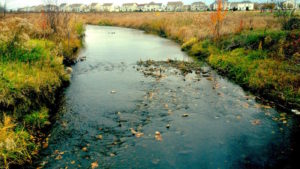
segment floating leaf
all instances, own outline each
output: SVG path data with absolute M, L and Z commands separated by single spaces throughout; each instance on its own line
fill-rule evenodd
M 251 122 L 253 126 L 254 125 L 260 125 L 261 123 L 262 122 L 258 119 L 256 119 Z
M 91 168 L 94 169 L 99 167 L 99 165 L 97 161 L 96 161 L 92 163 L 91 164 Z
M 158 141 L 162 141 L 162 137 L 159 131 L 156 131 L 155 134 L 155 139 Z

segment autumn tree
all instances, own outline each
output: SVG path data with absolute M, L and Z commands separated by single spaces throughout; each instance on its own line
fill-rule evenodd
M 226 11 L 223 11 L 223 4 L 222 0 L 217 0 L 217 8 L 215 12 L 211 13 L 210 20 L 211 20 L 211 24 L 213 28 L 212 30 L 213 36 L 216 42 L 217 41 L 221 38 L 220 37 L 221 34 L 220 33 L 222 26 L 223 23 L 226 15 Z

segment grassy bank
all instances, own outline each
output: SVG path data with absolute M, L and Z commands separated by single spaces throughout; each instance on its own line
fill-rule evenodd
M 98 20 L 98 24 L 107 26 L 111 25 L 116 26 L 127 27 L 139 29 L 175 40 L 182 45 L 182 49 L 190 55 L 202 60 L 204 59 L 214 68 L 224 75 L 252 92 L 285 107 L 300 109 L 300 89 L 299 46 L 299 29 L 293 30 L 281 30 L 281 24 L 278 19 L 273 14 L 254 12 L 228 12 L 223 22 L 220 32 L 222 38 L 215 42 L 209 17 L 211 13 L 174 13 L 118 14 L 106 14 L 98 16 L 94 15 L 94 22 Z
M 40 19 L 45 18 L 45 22 L 38 22 L 37 20 L 23 19 L 14 16 L 10 16 L 0 21 L 0 118 L 0 166 L 6 168 L 15 165 L 29 164 L 41 148 L 47 144 L 43 138 L 46 137 L 42 131 L 43 129 L 51 124 L 49 120 L 53 107 L 55 107 L 58 93 L 63 86 L 69 83 L 70 77 L 70 72 L 66 71 L 66 67 L 63 65 L 64 61 L 68 63 L 75 59 L 74 55 L 81 46 L 81 38 L 84 31 L 83 24 L 71 23 L 68 39 L 62 30 L 58 30 L 63 27 L 58 22 L 56 26 L 57 30 L 56 33 L 46 21 L 46 16 L 42 15 Z

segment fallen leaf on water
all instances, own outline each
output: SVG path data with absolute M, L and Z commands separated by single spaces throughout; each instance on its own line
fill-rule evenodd
M 49 148 L 48 147 L 48 143 L 43 143 L 43 149 Z
M 71 164 L 75 164 L 75 161 L 71 161 Z
M 132 128 L 130 128 L 132 134 L 135 135 L 137 132 Z
M 140 132 L 138 132 L 134 135 L 138 138 L 139 138 L 143 136 L 144 134 Z
M 235 117 L 239 120 L 241 119 L 241 116 L 240 117 L 239 115 Z
M 156 131 L 155 134 L 155 139 L 158 141 L 162 141 L 162 137 L 159 131 Z
M 113 157 L 116 155 L 113 153 L 111 153 L 110 156 Z
M 272 107 L 268 105 L 262 105 L 263 108 L 267 109 L 271 109 Z
M 97 161 L 92 163 L 91 164 L 91 168 L 94 169 L 99 167 L 99 165 Z
M 168 104 L 166 104 L 163 106 L 167 109 L 168 108 Z
M 57 160 L 61 160 L 63 158 L 61 157 L 63 156 L 59 155 L 54 159 Z
M 254 125 L 260 125 L 261 123 L 262 122 L 258 119 L 256 119 L 251 122 L 253 126 Z
M 102 141 L 103 137 L 102 135 L 98 135 L 97 137 L 100 141 L 101 139 Z
M 82 151 L 87 152 L 88 151 L 86 147 L 84 147 L 83 146 Z

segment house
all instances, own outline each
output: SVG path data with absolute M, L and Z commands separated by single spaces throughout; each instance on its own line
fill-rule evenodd
M 282 8 L 285 9 L 297 9 L 298 5 L 297 6 L 296 0 L 287 0 L 283 2 L 282 3 Z
M 114 10 L 114 8 L 113 3 L 105 3 L 101 6 L 103 6 L 103 11 L 108 12 L 113 12 Z
M 228 10 L 230 7 L 230 2 L 229 4 L 228 0 L 222 0 L 222 10 Z M 221 0 L 215 0 L 215 2 L 211 5 L 211 9 L 213 10 L 217 10 L 218 9 L 219 1 Z
M 242 2 L 233 2 L 229 4 L 229 9 L 231 10 L 235 10 L 233 11 L 238 10 L 244 11 L 248 10 L 246 11 L 250 10 L 254 10 L 254 3 L 249 1 L 244 1 Z
M 88 8 L 89 8 L 90 12 L 98 12 L 103 11 L 103 6 L 99 3 L 91 3 Z
M 83 4 L 72 4 L 67 7 L 67 12 L 88 12 L 89 10 L 87 6 Z
M 150 2 L 150 3 L 146 5 L 146 11 L 162 11 L 163 10 L 162 5 L 162 3 L 160 3 Z
M 182 11 L 183 9 L 183 3 L 181 1 L 177 1 L 175 2 L 169 2 L 168 1 L 166 10 L 170 12 L 175 11 Z
M 37 12 L 41 12 L 45 10 L 45 9 L 44 5 L 38 5 L 37 7 L 36 5 L 34 11 Z
M 138 10 L 138 11 L 143 12 L 147 11 L 147 7 L 146 9 L 147 5 L 148 4 L 138 4 L 138 8 L 137 6 Z
M 191 11 L 191 5 L 184 5 L 183 7 L 183 11 Z
M 58 11 L 59 9 L 59 7 L 55 5 L 49 4 L 44 6 L 44 11 Z
M 60 3 L 59 10 L 59 11 L 64 12 L 66 12 L 67 8 L 67 4 L 66 3 L 62 3 L 61 5 Z
M 136 3 L 124 3 L 121 8 L 121 11 L 124 12 L 131 12 L 138 11 L 138 4 Z
M 208 7 L 204 2 L 199 2 L 201 1 L 192 3 L 191 7 L 191 11 L 205 11 L 209 8 Z

